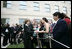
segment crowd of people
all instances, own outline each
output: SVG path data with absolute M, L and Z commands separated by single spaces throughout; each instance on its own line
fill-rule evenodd
M 21 37 L 22 39 L 23 33 L 22 28 L 23 30 L 22 25 L 17 25 L 19 24 L 14 25 L 14 24 L 10 27 L 11 26 L 7 23 L 8 24 L 1 24 L 1 36 L 3 36 L 3 44 L 1 45 L 6 46 L 8 43 L 9 40 L 9 43 L 13 44 L 17 44 L 20 43 L 21 38 L 20 40 Z
M 31 20 L 28 19 L 24 21 L 24 27 L 21 26 L 23 25 L 17 25 L 19 24 L 14 25 L 14 23 L 10 28 L 10 25 L 8 24 L 3 25 L 5 24 L 1 24 L 1 36 L 5 37 L 3 39 L 3 46 L 7 45 L 7 41 L 9 40 L 9 43 L 14 44 L 20 44 L 18 43 L 23 42 L 24 43 L 24 47 L 27 48 L 34 48 L 34 43 L 36 47 L 39 47 L 38 43 L 40 39 L 42 47 L 45 46 L 48 48 L 50 48 L 48 37 L 50 35 L 52 35 L 52 39 L 53 38 L 58 41 L 70 47 L 71 47 L 71 20 L 70 19 L 66 14 L 58 12 L 55 12 L 53 15 L 53 19 L 57 22 L 55 23 L 51 22 L 53 21 L 48 21 L 47 17 L 46 19 L 45 17 L 40 20 L 40 22 L 37 22 L 35 19 Z M 52 48 L 67 48 L 53 41 L 52 42 Z

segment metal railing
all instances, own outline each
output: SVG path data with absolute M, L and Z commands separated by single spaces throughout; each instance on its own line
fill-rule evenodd
M 70 47 L 56 40 L 50 37 L 52 36 L 49 36 L 49 37 L 49 42 L 50 40 L 49 44 L 50 42 L 50 48 L 52 48 L 51 45 L 51 40 L 52 40 L 61 45 L 67 48 L 71 48 Z
M 70 47 L 56 40 L 52 38 L 54 36 L 48 36 L 49 42 L 49 47 L 52 48 L 52 43 L 51 42 L 52 40 L 57 43 L 67 48 L 71 48 Z M 42 47 L 42 45 L 40 39 L 39 37 L 38 39 L 38 45 L 41 49 Z M 48 39 L 46 38 L 40 38 L 42 39 Z

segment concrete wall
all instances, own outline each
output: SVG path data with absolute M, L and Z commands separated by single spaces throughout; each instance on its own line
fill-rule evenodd
M 71 10 L 70 12 L 71 8 L 71 4 L 67 2 L 63 3 L 65 2 L 55 1 L 27 1 L 27 10 L 20 10 L 20 6 L 19 8 L 20 4 L 20 2 L 18 1 L 12 1 L 12 5 L 11 8 L 3 8 L 3 1 L 1 1 L 1 18 L 9 18 L 10 19 L 9 22 L 11 24 L 19 23 L 19 19 L 22 18 L 27 18 L 32 19 L 36 18 L 37 19 L 41 19 L 42 17 L 46 17 L 46 18 L 54 20 L 53 19 L 53 15 L 52 15 L 55 11 L 54 12 L 55 8 L 54 9 L 55 5 L 58 5 L 59 7 L 59 11 L 62 12 L 63 12 L 62 8 L 63 10 L 63 6 L 67 7 L 67 14 L 70 18 L 71 14 Z M 33 2 L 39 2 L 40 6 L 38 7 L 40 7 L 40 11 L 34 11 L 33 6 Z M 49 13 L 45 11 L 45 4 L 50 4 L 50 9 L 51 7 L 50 11 L 51 10 Z

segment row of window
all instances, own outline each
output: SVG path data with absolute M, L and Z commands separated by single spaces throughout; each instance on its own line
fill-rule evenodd
M 20 9 L 23 10 L 27 10 L 27 2 L 25 1 L 20 1 Z M 33 5 L 34 11 L 40 11 L 40 6 L 39 2 L 33 2 Z M 11 5 L 11 1 L 3 1 L 3 7 L 7 8 L 11 8 L 12 4 Z M 45 10 L 46 12 L 50 12 L 51 10 L 50 11 L 51 7 L 50 9 L 50 4 L 45 4 Z M 59 11 L 59 6 L 57 5 L 55 5 L 55 12 Z M 67 7 L 63 7 L 63 12 L 66 13 L 67 13 Z
M 10 25 L 10 18 L 2 18 L 1 20 L 3 24 L 5 24 L 9 23 Z M 25 20 L 28 18 L 20 18 L 19 20 L 19 24 L 23 25 Z M 40 21 L 40 19 L 34 19 L 39 23 Z M 53 19 L 48 19 L 50 21 Z
M 2 18 L 1 20 L 3 24 L 6 24 L 10 22 L 10 18 Z M 19 24 L 22 24 L 23 25 L 25 20 L 27 19 L 25 18 L 26 19 L 20 18 L 19 20 Z M 39 20 L 41 19 L 36 19 L 37 22 L 41 21 Z

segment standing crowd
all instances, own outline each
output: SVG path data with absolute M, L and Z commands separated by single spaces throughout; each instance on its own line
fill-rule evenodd
M 70 47 L 71 47 L 71 20 L 70 19 L 66 14 L 58 12 L 55 12 L 53 15 L 53 19 L 57 22 L 55 23 L 51 22 L 53 21 L 48 21 L 47 17 L 46 19 L 45 17 L 40 20 L 40 22 L 37 22 L 35 19 L 31 20 L 28 19 L 24 21 L 24 24 L 22 28 L 22 25 L 17 25 L 19 24 L 14 25 L 14 23 L 10 28 L 10 25 L 8 24 L 3 25 L 5 24 L 1 24 L 1 36 L 3 36 L 3 46 L 6 46 L 8 43 L 8 39 L 10 44 L 20 44 L 18 43 L 23 42 L 25 48 L 34 48 L 34 43 L 35 45 L 35 46 L 40 48 L 39 43 L 39 39 L 43 48 L 45 46 L 48 48 L 50 48 L 48 36 L 51 35 L 53 39 L 54 39 Z M 51 44 L 52 48 L 67 48 L 53 41 L 51 41 L 52 45 Z

